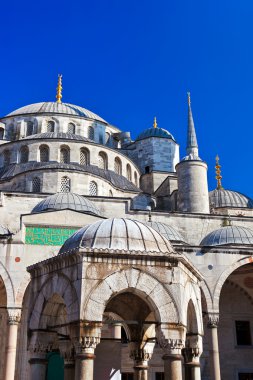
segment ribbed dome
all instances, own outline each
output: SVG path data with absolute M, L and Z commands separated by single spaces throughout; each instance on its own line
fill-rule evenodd
M 82 107 L 75 105 L 67 103 L 47 102 L 39 102 L 41 103 L 36 103 L 24 106 L 8 114 L 7 117 L 20 115 L 33 114 L 62 114 L 66 115 L 82 117 L 99 121 L 107 123 L 105 120 L 96 114 Z
M 80 248 L 103 249 L 112 250 L 137 251 L 163 253 L 167 254 L 173 252 L 173 249 L 169 241 L 150 227 L 140 222 L 129 219 L 121 219 L 113 218 L 94 223 L 86 226 L 75 233 L 65 242 L 60 251 L 59 254 Z
M 167 239 L 171 241 L 180 242 L 184 242 L 185 240 L 182 236 L 177 230 L 170 226 L 164 223 L 159 222 L 155 222 L 151 221 L 152 222 L 146 222 L 145 224 L 156 230 L 156 231 Z
M 0 236 L 6 236 L 11 235 L 11 232 L 7 229 L 9 228 L 7 228 L 2 225 L 0 225 Z
M 253 244 L 253 231 L 245 227 L 233 226 L 226 226 L 211 232 L 201 241 L 200 245 L 203 246 L 213 246 L 233 244 L 244 245 L 249 245 Z
M 36 205 L 32 211 L 32 213 L 39 213 L 44 211 L 53 210 L 60 210 L 69 209 L 79 211 L 81 212 L 95 215 L 100 216 L 101 214 L 97 207 L 91 201 L 84 197 L 70 192 L 60 192 L 62 193 L 57 193 L 53 195 L 49 196 Z
M 152 137 L 165 138 L 175 140 L 172 134 L 166 130 L 161 128 L 156 128 L 152 127 L 152 128 L 147 129 L 140 133 L 136 139 L 136 141 Z
M 238 192 L 229 190 L 221 189 L 216 189 L 210 192 L 209 193 L 209 198 L 210 206 L 215 208 L 224 207 L 246 208 L 253 208 L 253 200 L 248 197 Z

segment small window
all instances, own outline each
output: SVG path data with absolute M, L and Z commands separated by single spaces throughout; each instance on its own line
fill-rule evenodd
M 138 185 L 138 179 L 136 171 L 134 174 L 134 182 L 137 187 Z
M 9 150 L 5 150 L 3 154 L 3 164 L 4 166 L 8 166 L 10 163 L 10 152 Z
M 41 190 L 41 185 L 40 178 L 36 177 L 34 177 L 32 181 L 32 192 L 37 193 L 39 193 Z
M 21 146 L 20 153 L 20 163 L 27 163 L 29 158 L 29 151 L 27 146 L 23 146 L 22 148 Z
M 146 174 L 150 173 L 150 168 L 151 167 L 147 166 L 145 168 L 145 174 Z
M 101 169 L 107 169 L 107 156 L 104 152 L 100 152 L 98 156 L 98 167 Z
M 127 179 L 130 181 L 132 181 L 132 173 L 131 168 L 129 164 L 127 164 Z
M 40 162 L 48 162 L 49 160 L 49 150 L 48 146 L 44 145 L 39 148 L 40 154 Z
M 26 132 L 26 136 L 29 136 L 33 134 L 33 122 L 29 121 L 27 123 Z
M 102 144 L 103 144 L 103 136 L 101 132 L 99 135 L 99 143 Z
M 70 183 L 70 178 L 66 176 L 65 176 L 61 178 L 61 182 L 60 191 L 63 192 L 70 192 L 71 188 Z
M 122 373 L 121 375 L 121 379 L 124 380 L 134 380 L 134 374 L 132 373 Z
M 68 147 L 62 147 L 60 151 L 60 162 L 63 163 L 69 163 L 70 159 L 70 153 Z
M 121 160 L 117 157 L 116 159 L 115 157 L 114 166 L 114 170 L 117 174 L 121 175 L 122 171 L 122 169 Z
M 162 372 L 156 372 L 155 375 L 155 380 L 164 380 L 164 373 Z
M 90 140 L 94 140 L 94 128 L 90 126 L 88 128 L 88 137 Z
M 248 321 L 235 321 L 236 333 L 237 345 L 251 345 L 251 339 L 250 322 Z
M 75 124 L 73 123 L 69 123 L 68 126 L 68 130 L 67 128 L 68 133 L 75 134 Z
M 2 140 L 4 137 L 4 129 L 2 128 L 0 128 L 0 139 Z
M 54 132 L 55 126 L 55 125 L 54 121 L 47 121 L 47 132 Z
M 107 132 L 106 131 L 105 138 L 105 144 L 108 144 L 110 139 L 110 134 Z
M 96 182 L 92 181 L 91 181 L 89 185 L 89 195 L 94 196 L 98 195 L 97 194 L 97 186 Z
M 89 163 L 89 151 L 87 149 L 83 148 L 81 148 L 80 151 L 80 165 L 88 165 Z

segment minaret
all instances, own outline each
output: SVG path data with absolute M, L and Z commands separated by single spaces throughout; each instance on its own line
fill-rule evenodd
M 61 98 L 62 100 L 62 75 L 60 74 L 58 74 L 58 78 L 57 91 L 56 97 L 57 101 L 58 104 L 62 103 Z
M 207 164 L 203 161 L 201 159 L 198 154 L 198 147 L 191 107 L 190 93 L 188 93 L 188 120 L 187 143 L 187 156 L 180 161 L 176 166 L 176 170 L 178 177 L 178 188 L 177 207 L 177 211 L 181 212 L 198 213 L 210 213 L 208 189 L 207 176 Z

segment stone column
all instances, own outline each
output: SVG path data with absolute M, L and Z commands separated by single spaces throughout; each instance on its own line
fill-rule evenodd
M 41 350 L 39 353 L 39 351 L 35 353 L 34 353 L 33 357 L 29 360 L 30 368 L 30 380 L 45 380 L 46 378 L 47 364 L 46 354 L 46 350 Z
M 159 342 L 161 347 L 163 348 L 164 354 L 163 358 L 164 362 L 164 379 L 167 380 L 182 380 L 183 378 L 182 365 L 182 356 L 183 340 L 181 339 L 163 339 L 163 340 Z
M 143 349 L 137 349 L 133 350 L 130 352 L 130 356 L 134 361 L 134 380 L 148 380 L 148 362 L 151 358 L 152 355 L 146 350 L 142 348 Z
M 200 351 L 198 347 L 193 347 L 195 348 L 189 347 L 187 347 L 183 349 L 183 354 L 185 361 L 185 380 L 201 380 L 201 376 L 199 359 Z
M 19 309 L 8 309 L 8 327 L 9 325 L 7 341 L 6 353 L 6 357 L 5 362 L 6 362 L 5 371 L 5 375 L 4 379 L 7 380 L 14 380 L 15 374 L 16 357 L 17 345 L 17 341 L 18 327 L 20 322 L 21 316 L 21 310 Z
M 207 325 L 210 330 L 210 350 L 209 348 L 210 356 L 210 364 L 211 378 L 214 380 L 221 380 L 220 371 L 219 351 L 218 338 L 218 331 L 219 314 L 217 313 L 209 313 L 208 316 L 208 325 Z
M 74 348 L 70 340 L 60 340 L 59 343 L 59 347 L 60 353 L 64 360 L 64 380 L 74 380 L 75 376 L 75 355 Z
M 82 336 L 75 344 L 76 359 L 75 362 L 75 380 L 93 380 L 94 364 L 95 355 L 94 352 L 97 345 L 100 341 L 100 336 Z

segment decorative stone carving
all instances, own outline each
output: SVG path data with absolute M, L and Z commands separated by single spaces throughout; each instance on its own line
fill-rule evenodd
M 100 337 L 90 336 L 81 336 L 78 340 L 77 337 L 74 341 L 74 345 L 76 354 L 94 353 L 94 351 L 96 347 L 100 342 Z
M 147 351 L 148 350 L 138 348 L 140 349 L 138 349 L 132 350 L 130 353 L 130 358 L 134 360 L 136 362 L 145 362 L 151 359 L 152 355 L 152 354 Z
M 166 339 L 162 331 L 161 330 L 157 330 L 157 336 L 158 342 L 160 346 L 163 350 L 166 356 L 167 355 L 181 355 L 181 352 L 184 346 L 184 342 L 182 339 L 178 338 L 170 338 Z
M 216 328 L 218 327 L 219 319 L 219 314 L 217 313 L 208 313 L 208 321 L 207 326 L 210 328 Z
M 11 325 L 16 325 L 20 323 L 21 317 L 21 309 L 8 309 L 8 324 Z

